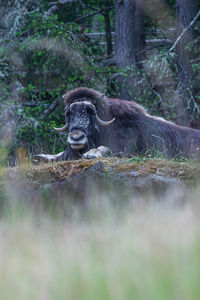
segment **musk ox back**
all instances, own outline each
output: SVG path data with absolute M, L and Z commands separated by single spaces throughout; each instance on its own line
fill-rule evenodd
M 97 91 L 87 88 L 78 88 L 63 95 L 65 107 L 65 119 L 66 123 L 64 127 L 54 129 L 61 131 L 68 129 L 68 148 L 62 154 L 61 159 L 68 159 L 82 157 L 83 154 L 92 148 L 96 148 L 100 146 L 105 146 L 110 148 L 113 153 L 117 153 L 122 152 L 126 155 L 144 154 L 150 151 L 152 155 L 156 153 L 163 154 L 168 157 L 177 157 L 200 158 L 200 131 L 186 127 L 179 126 L 171 122 L 165 120 L 161 118 L 149 115 L 142 106 L 138 105 L 135 101 L 130 101 L 108 98 Z

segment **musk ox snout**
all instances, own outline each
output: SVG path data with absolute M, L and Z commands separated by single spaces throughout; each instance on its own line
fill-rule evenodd
M 77 132 L 71 132 L 70 134 L 70 138 L 71 140 L 76 142 L 82 140 L 85 136 L 86 135 L 82 132 L 81 131 Z
M 74 149 L 83 149 L 88 143 L 88 139 L 85 133 L 81 130 L 76 130 L 74 131 L 73 131 L 69 133 L 67 141 L 71 148 Z

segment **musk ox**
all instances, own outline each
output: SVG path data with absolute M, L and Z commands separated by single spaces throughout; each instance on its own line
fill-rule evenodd
M 63 97 L 65 106 L 65 125 L 61 128 L 54 128 L 55 130 L 60 131 L 68 130 L 67 149 L 63 152 L 56 155 L 47 155 L 41 154 L 38 156 L 48 160 L 64 160 L 82 158 L 80 157 L 89 158 L 96 157 L 88 150 L 95 148 L 96 154 L 100 156 L 110 148 L 113 153 L 123 153 L 127 155 L 144 154 L 148 152 L 152 154 L 163 154 L 168 157 L 175 157 L 200 158 L 200 131 L 186 127 L 177 125 L 162 118 L 149 115 L 142 106 L 138 105 L 135 101 L 129 101 L 109 98 L 97 91 L 89 88 L 82 87 L 66 93 Z M 100 146 L 106 146 L 107 148 Z

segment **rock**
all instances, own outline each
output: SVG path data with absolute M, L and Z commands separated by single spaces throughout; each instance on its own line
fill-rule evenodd
M 172 202 L 183 202 L 187 193 L 187 184 L 191 189 L 191 183 L 194 182 L 193 185 L 198 182 L 200 171 L 200 166 L 187 163 L 170 162 L 161 160 L 133 161 L 127 158 L 120 159 L 115 157 L 110 158 L 105 158 L 88 160 L 80 159 L 82 160 L 58 162 L 53 164 L 45 164 L 37 166 L 33 166 L 28 168 L 9 168 L 10 187 L 14 186 L 15 178 L 19 179 L 20 189 L 22 189 L 26 195 L 22 194 L 24 198 L 34 198 L 36 202 L 40 199 L 40 192 L 45 197 L 46 201 L 52 201 L 56 203 L 62 201 L 86 202 L 92 196 L 108 194 L 112 196 L 113 201 L 120 201 L 125 202 L 130 198 L 141 199 L 140 195 L 146 200 L 149 196 L 156 200 L 163 201 L 171 199 Z M 21 177 L 24 181 L 20 181 Z M 16 175 L 13 178 L 12 174 Z
M 131 173 L 130 171 L 130 176 L 132 177 L 136 177 L 139 176 L 139 172 L 137 171 L 132 171 Z

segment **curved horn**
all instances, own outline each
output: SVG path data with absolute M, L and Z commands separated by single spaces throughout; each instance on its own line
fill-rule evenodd
M 59 128 L 53 127 L 53 129 L 59 132 L 65 131 L 68 127 L 68 126 L 67 122 L 63 127 Z
M 99 118 L 97 114 L 96 115 L 96 119 L 99 124 L 100 125 L 104 126 L 108 126 L 109 125 L 115 121 L 115 118 L 111 119 L 113 120 L 108 121 L 104 121 Z

